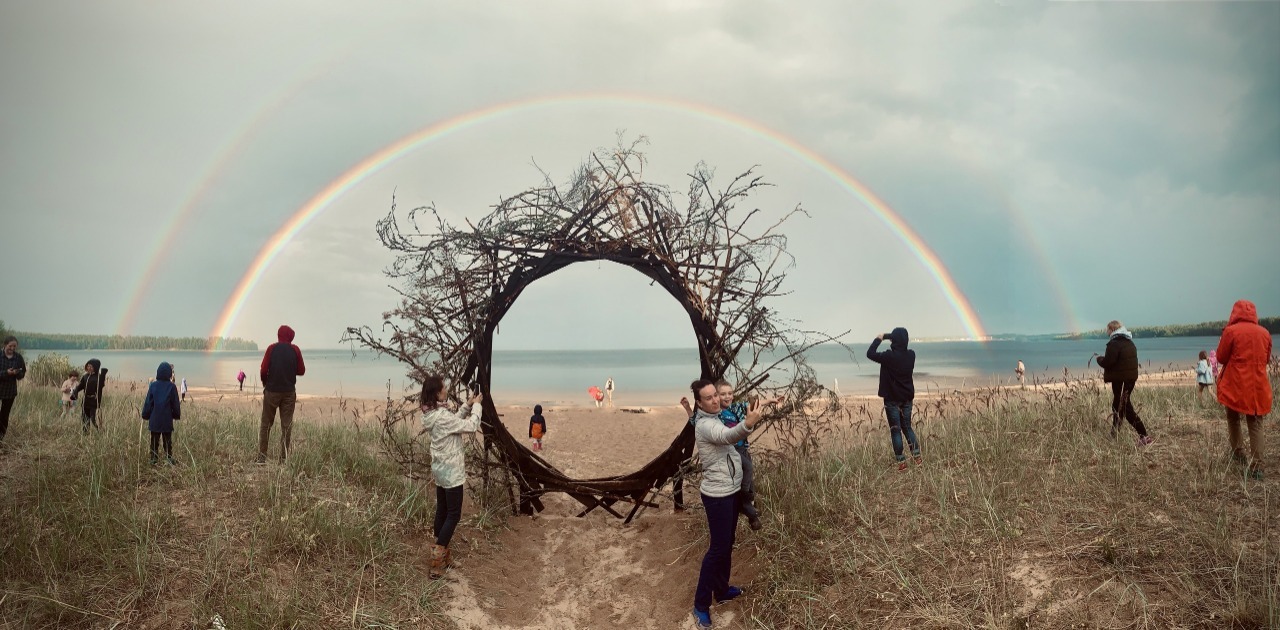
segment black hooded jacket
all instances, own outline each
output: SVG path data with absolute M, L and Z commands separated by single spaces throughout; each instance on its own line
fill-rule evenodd
M 80 392 L 85 392 L 85 406 L 92 408 L 96 407 L 100 402 L 107 379 L 107 369 L 101 367 L 101 361 L 93 357 L 85 365 L 92 365 L 96 370 L 92 373 L 86 372 L 81 378 L 80 382 L 71 394 L 71 400 L 75 400 Z
M 914 351 L 908 348 L 909 338 L 906 328 L 897 327 L 890 334 L 891 348 L 883 352 L 876 352 L 881 342 L 879 338 L 873 340 L 867 352 L 867 358 L 881 365 L 878 395 L 888 402 L 911 402 L 914 398 L 913 372 L 916 358 Z

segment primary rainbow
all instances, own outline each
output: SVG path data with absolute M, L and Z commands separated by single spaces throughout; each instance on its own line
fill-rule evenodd
M 243 275 L 225 304 L 209 336 L 216 339 L 230 336 L 230 329 L 264 273 L 288 243 L 332 202 L 370 175 L 423 145 L 501 117 L 539 108 L 568 104 L 614 104 L 628 106 L 638 105 L 689 114 L 734 127 L 771 142 L 802 161 L 825 173 L 851 193 L 897 236 L 916 255 L 936 281 L 971 338 L 984 339 L 987 334 L 976 312 L 938 256 L 899 215 L 867 187 L 824 157 L 794 140 L 753 120 L 705 105 L 645 95 L 588 93 L 544 97 L 500 104 L 462 114 L 423 128 L 374 152 L 334 179 L 296 211 L 266 242 Z

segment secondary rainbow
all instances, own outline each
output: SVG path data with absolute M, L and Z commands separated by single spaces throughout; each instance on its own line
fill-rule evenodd
M 988 335 L 976 312 L 938 256 L 898 214 L 867 187 L 826 158 L 795 140 L 746 117 L 705 105 L 646 95 L 589 93 L 559 95 L 505 103 L 465 113 L 428 126 L 387 145 L 358 162 L 328 184 L 292 214 L 266 242 L 240 279 L 223 308 L 209 337 L 229 337 L 230 330 L 254 289 L 274 260 L 294 237 L 338 198 L 367 177 L 424 145 L 499 118 L 539 108 L 587 104 L 642 106 L 688 114 L 731 126 L 773 143 L 800 160 L 827 174 L 855 197 L 895 234 L 912 251 L 934 278 L 969 336 L 981 340 Z

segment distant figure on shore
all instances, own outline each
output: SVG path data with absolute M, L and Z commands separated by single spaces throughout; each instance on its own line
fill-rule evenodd
M 1209 351 L 1208 358 L 1209 362 L 1215 382 L 1220 379 L 1222 366 L 1218 359 L 1217 349 Z
M 237 375 L 236 379 L 239 385 L 239 391 L 243 391 L 243 387 L 246 376 L 245 372 L 242 370 L 240 370 Z
M 290 450 L 291 431 L 296 402 L 296 378 L 305 374 L 305 366 L 300 348 L 292 343 L 295 337 L 295 331 L 285 324 L 278 328 L 278 342 L 269 346 L 266 350 L 260 367 L 260 379 L 263 386 L 263 409 L 260 424 L 257 464 L 265 464 L 271 430 L 274 424 L 277 410 L 279 410 L 281 429 L 280 454 L 279 461 L 284 462 Z
M 602 406 L 602 402 L 604 398 L 604 393 L 598 386 L 592 385 L 587 390 L 589 394 L 592 398 L 595 404 L 596 408 L 600 408 Z
M 1104 369 L 1104 383 L 1111 383 L 1113 394 L 1111 436 L 1116 437 L 1122 417 L 1129 422 L 1138 435 L 1137 442 L 1138 446 L 1146 446 L 1153 442 L 1132 403 L 1132 395 L 1139 373 L 1139 361 L 1137 351 L 1131 334 L 1119 320 L 1113 320 L 1106 326 L 1109 337 L 1104 356 L 1097 356 L 1097 364 Z
M 905 435 L 915 463 L 922 464 L 921 449 L 911 423 L 911 416 L 914 397 L 913 373 L 916 357 L 914 350 L 908 349 L 909 337 L 907 329 L 898 326 L 890 333 L 878 335 L 871 343 L 866 355 L 871 360 L 880 364 L 878 395 L 883 399 L 885 412 L 891 433 L 891 442 L 899 472 L 908 468 L 903 445 L 903 436 Z M 884 339 L 890 339 L 891 348 L 883 352 L 876 351 Z
M 1213 369 L 1210 365 L 1207 352 L 1202 350 L 1199 354 L 1199 359 L 1195 369 L 1197 382 L 1197 401 L 1202 403 L 1203 397 L 1203 391 L 1215 383 L 1215 378 Z
M 432 552 L 429 576 L 434 579 L 442 577 L 450 562 L 449 544 L 461 517 L 464 485 L 466 477 L 463 434 L 481 431 L 481 393 L 474 393 L 468 401 L 468 406 L 454 413 L 445 406 L 448 395 L 443 377 L 433 375 L 425 378 L 419 404 L 422 411 L 423 433 L 429 433 L 432 474 L 436 488 L 436 502 L 433 526 L 435 541 Z
M 529 436 L 533 441 L 533 449 L 537 451 L 542 451 L 542 440 L 547 431 L 546 422 L 542 414 L 542 406 L 540 404 L 534 406 L 534 414 L 530 417 Z
M 1218 381 L 1217 400 L 1227 408 L 1229 441 L 1235 460 L 1248 464 L 1248 474 L 1255 480 L 1263 480 L 1264 441 L 1262 417 L 1270 413 L 1272 406 L 1272 390 L 1267 371 L 1272 351 L 1272 338 L 1267 329 L 1259 325 L 1256 307 L 1250 300 L 1239 300 L 1233 306 L 1228 325 L 1223 332 L 1216 353 L 1222 364 L 1222 372 Z M 1250 455 L 1245 456 L 1240 428 L 1241 415 L 1245 415 L 1250 445 Z
M 25 377 L 26 370 L 25 361 L 22 355 L 18 353 L 18 342 L 15 336 L 6 336 L 3 342 L 3 352 L 0 352 L 0 447 L 3 447 L 12 409 L 18 393 L 17 382 Z
M 747 437 L 760 421 L 759 402 L 751 403 L 742 422 L 731 428 L 724 425 L 720 418 L 720 401 L 715 384 L 701 379 L 691 383 L 691 392 L 697 401 L 694 419 L 696 445 L 703 468 L 700 490 L 708 524 L 709 546 L 703 559 L 695 591 L 692 613 L 698 628 L 711 628 L 710 607 L 714 602 L 726 602 L 743 595 L 742 589 L 729 583 L 732 565 L 732 555 L 741 500 L 742 468 L 740 457 L 733 444 Z
M 184 376 L 181 380 L 180 394 L 182 403 L 183 401 L 184 403 L 188 392 L 187 380 Z
M 107 379 L 108 369 L 102 368 L 100 360 L 92 358 L 85 365 L 85 373 L 71 394 L 71 401 L 75 402 L 80 392 L 85 392 L 85 399 L 82 406 L 82 428 L 84 434 L 88 434 L 90 425 L 99 430 L 98 410 L 101 404 Z
M 73 370 L 68 373 L 68 378 L 61 383 L 60 387 L 61 397 L 59 402 L 61 415 L 65 417 L 71 410 L 74 406 L 71 397 L 71 395 L 74 390 L 79 379 L 79 374 Z
M 158 451 L 162 440 L 167 462 L 171 465 L 178 464 L 173 457 L 172 438 L 175 420 L 180 420 L 181 408 L 178 391 L 172 382 L 173 368 L 168 362 L 161 362 L 158 367 L 155 379 L 149 386 L 141 411 L 141 418 L 147 421 L 150 434 L 150 465 L 155 466 L 158 462 Z
M 1025 376 L 1025 366 L 1022 360 L 1018 359 L 1015 371 L 1016 376 L 1020 386 L 1025 387 L 1024 374 Z
M 614 382 L 611 376 L 607 378 L 605 385 L 605 391 L 608 407 L 614 407 L 613 399 L 614 389 L 615 389 Z

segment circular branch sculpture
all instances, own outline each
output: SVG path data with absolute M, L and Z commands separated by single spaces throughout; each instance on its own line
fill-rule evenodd
M 644 156 L 637 148 L 641 141 L 592 154 L 563 187 L 555 185 L 544 172 L 544 184 L 500 201 L 485 218 L 461 228 L 448 223 L 431 207 L 417 208 L 402 217 L 394 207 L 376 226 L 383 244 L 399 254 L 386 275 L 401 281 L 399 306 L 384 315 L 380 335 L 367 326 L 348 328 L 344 338 L 401 360 L 414 383 L 435 372 L 454 383 L 478 383 L 485 394 L 482 421 L 485 455 L 507 469 L 519 490 L 519 510 L 526 513 L 543 510 L 541 495 L 563 491 L 585 505 L 584 514 L 599 506 L 621 518 L 611 506 L 622 501 L 633 505 L 628 521 L 641 506 L 654 504 L 645 497 L 679 474 L 694 449 L 693 427 L 687 422 L 664 452 L 639 470 L 626 475 L 572 480 L 514 438 L 499 419 L 490 391 L 494 330 L 529 284 L 578 261 L 607 260 L 635 269 L 671 295 L 687 314 L 699 347 L 701 379 L 735 375 L 743 394 L 761 388 L 770 373 L 792 379 L 770 388 L 787 390 L 788 403 L 766 419 L 780 425 L 837 403 L 815 380 L 803 357 L 804 350 L 831 337 L 792 328 L 764 305 L 766 301 L 784 294 L 780 285 L 793 262 L 779 227 L 802 209 L 796 207 L 758 233 L 747 229 L 760 210 L 737 212 L 736 205 L 765 183 L 751 169 L 737 176 L 723 189 L 712 188 L 713 171 L 701 163 L 691 172 L 684 210 L 678 210 L 670 188 L 643 181 Z M 412 427 L 416 405 L 405 404 L 384 418 L 383 446 L 413 476 L 420 475 L 430 462 Z M 430 212 L 434 229 L 424 233 L 417 221 Z M 786 435 L 814 440 L 813 431 L 789 431 Z M 682 383 L 693 374 L 672 376 Z

